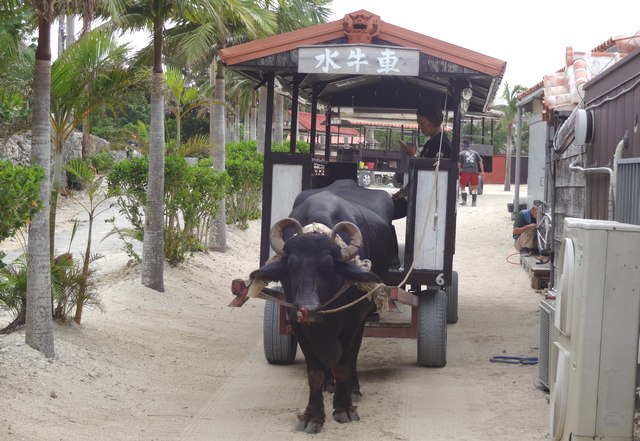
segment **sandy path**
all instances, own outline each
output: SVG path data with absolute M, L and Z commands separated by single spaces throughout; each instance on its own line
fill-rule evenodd
M 272 366 L 265 362 L 262 350 L 262 300 L 250 300 L 243 308 L 232 310 L 225 305 L 230 301 L 230 280 L 247 275 L 258 264 L 259 223 L 254 221 L 248 231 L 229 230 L 229 253 L 198 256 L 186 267 L 166 269 L 165 277 L 166 293 L 159 294 L 139 286 L 139 268 L 121 267 L 103 274 L 98 285 L 107 312 L 89 311 L 82 326 L 56 325 L 56 361 L 49 362 L 24 345 L 23 332 L 0 338 L 0 398 L 4 404 L 0 427 L 1 440 L 128 441 L 132 440 L 239 441 L 311 438 L 294 431 L 297 413 L 306 406 L 307 392 L 304 364 L 300 351 L 297 362 L 289 366 Z M 363 398 L 357 405 L 362 421 L 342 426 L 329 418 L 324 430 L 313 440 L 461 440 L 485 441 L 541 440 L 547 437 L 548 406 L 545 393 L 536 388 L 538 367 L 489 363 L 492 355 L 538 356 L 538 304 L 543 295 L 532 290 L 525 271 L 505 259 L 513 252 L 510 237 L 511 220 L 506 208 L 513 196 L 498 186 L 487 185 L 477 207 L 459 207 L 455 268 L 459 273 L 459 322 L 449 326 L 447 367 L 432 370 L 416 366 L 416 340 L 366 338 L 361 352 L 360 367 Z

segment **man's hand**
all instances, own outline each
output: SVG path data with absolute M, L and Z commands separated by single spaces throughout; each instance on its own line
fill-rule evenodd
M 400 140 L 400 144 L 401 150 L 402 151 L 406 154 L 411 157 L 416 155 L 417 151 L 417 147 L 416 145 L 412 143 L 410 144 L 406 143 L 402 140 Z

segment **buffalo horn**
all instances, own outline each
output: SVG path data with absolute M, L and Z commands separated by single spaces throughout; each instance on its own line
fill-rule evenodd
M 346 221 L 342 221 L 335 225 L 332 231 L 332 239 L 335 239 L 338 234 L 342 231 L 347 232 L 349 239 L 347 247 L 341 250 L 341 261 L 347 262 L 354 258 L 362 245 L 362 235 L 358 227 L 353 223 Z
M 302 230 L 300 223 L 296 219 L 290 218 L 285 218 L 278 221 L 272 228 L 270 232 L 270 242 L 271 246 L 275 253 L 281 256 L 285 256 L 285 253 L 283 249 L 285 242 L 283 234 L 287 228 L 294 228 L 295 230 L 294 234 L 300 234 Z

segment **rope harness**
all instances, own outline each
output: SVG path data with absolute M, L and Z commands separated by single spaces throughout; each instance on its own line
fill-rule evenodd
M 376 307 L 380 310 L 385 311 L 389 309 L 388 301 L 389 297 L 389 287 L 382 283 L 368 283 L 347 281 L 330 299 L 321 305 L 321 310 L 314 313 L 323 315 L 336 313 L 346 309 L 366 299 L 375 303 Z M 268 281 L 261 279 L 252 279 L 249 285 L 248 297 L 260 298 L 272 301 L 282 306 L 293 309 L 297 309 L 297 307 L 291 303 L 278 297 L 268 294 L 263 291 L 268 285 Z M 322 309 L 332 303 L 348 290 L 352 286 L 356 286 L 361 290 L 366 292 L 361 297 L 347 304 L 331 309 Z M 324 224 L 317 223 L 313 223 L 303 227 L 302 234 L 323 234 L 331 237 L 332 230 Z M 357 254 L 349 263 L 370 271 L 372 262 L 368 259 L 361 259 Z M 348 246 L 339 236 L 336 236 L 335 240 L 342 249 Z M 283 257 L 275 255 L 266 262 L 271 263 L 279 260 Z M 298 311 L 299 316 L 305 313 L 301 311 Z

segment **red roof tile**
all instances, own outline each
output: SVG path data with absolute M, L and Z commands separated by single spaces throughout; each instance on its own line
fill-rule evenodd
M 338 134 L 348 136 L 361 136 L 361 133 L 356 129 L 348 127 L 340 127 L 332 124 L 330 131 L 333 134 Z M 298 112 L 298 122 L 305 130 L 310 131 L 311 129 L 311 113 L 307 112 Z M 316 130 L 320 133 L 324 133 L 325 128 L 324 124 L 326 117 L 324 114 L 317 114 L 316 119 Z

